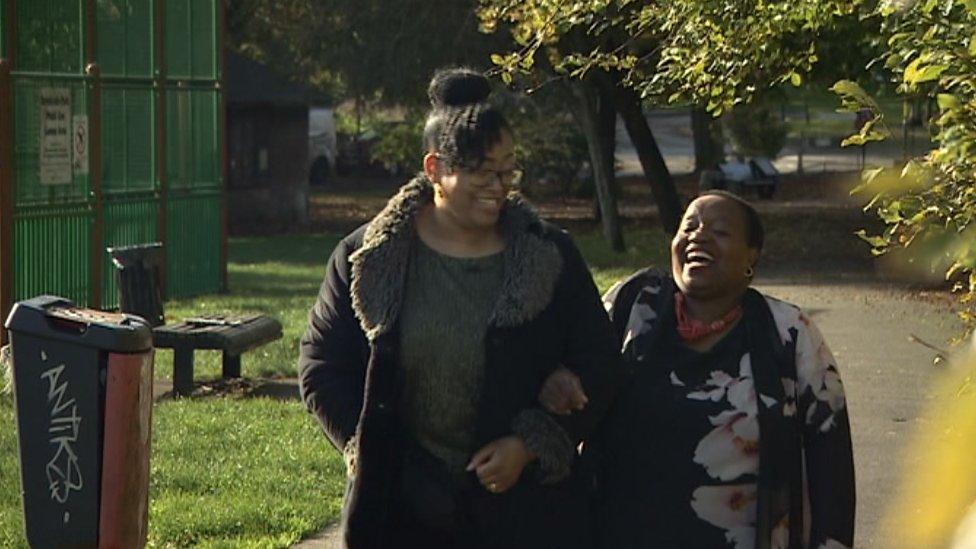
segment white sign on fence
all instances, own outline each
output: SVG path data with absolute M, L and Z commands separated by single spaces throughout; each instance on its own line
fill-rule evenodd
M 72 180 L 71 148 L 72 144 L 71 125 L 71 94 L 69 88 L 41 88 L 39 92 L 40 106 L 40 128 L 39 177 L 41 185 L 53 185 L 70 184 Z
M 72 118 L 72 167 L 74 175 L 86 175 L 89 170 L 88 156 L 89 154 L 89 142 L 88 119 L 87 115 L 74 115 Z

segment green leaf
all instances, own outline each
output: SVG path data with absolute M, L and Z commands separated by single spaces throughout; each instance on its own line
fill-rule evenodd
M 791 84 L 795 87 L 799 87 L 803 84 L 803 79 L 801 75 L 796 72 L 792 72 L 790 78 Z
M 918 71 L 914 79 L 913 83 L 917 84 L 919 83 L 926 82 L 938 79 L 941 75 L 948 67 L 945 65 L 928 65 Z
M 860 106 L 869 106 L 874 103 L 866 92 L 855 82 L 848 80 L 840 80 L 833 85 L 829 90 L 839 95 L 843 98 L 847 98 L 853 100 Z
M 940 109 L 944 111 L 959 108 L 960 104 L 959 100 L 955 95 L 949 94 L 938 94 L 937 98 L 937 102 Z
M 945 280 L 949 280 L 956 274 L 964 269 L 965 269 L 965 265 L 957 261 L 952 264 L 952 265 L 946 272 L 945 276 Z
M 849 191 L 850 196 L 854 196 L 874 187 L 877 179 L 881 174 L 885 172 L 885 167 L 878 167 L 864 170 L 861 175 L 862 182 Z
M 493 64 L 500 66 L 504 65 L 506 63 L 505 58 L 501 55 L 496 53 L 490 54 L 490 58 Z
M 976 0 L 963 0 L 963 4 L 970 13 L 971 14 L 976 14 Z
M 923 58 L 919 57 L 910 63 L 906 68 L 903 77 L 903 81 L 908 84 L 913 85 L 934 80 L 938 78 L 947 67 L 946 65 L 935 64 L 931 65 L 923 65 Z
M 875 248 L 881 248 L 885 246 L 887 242 L 883 237 L 877 236 L 868 235 L 864 229 L 862 229 L 855 232 L 854 234 Z

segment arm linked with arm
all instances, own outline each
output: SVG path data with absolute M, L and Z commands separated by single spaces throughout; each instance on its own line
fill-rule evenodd
M 611 327 L 596 288 L 582 257 L 567 237 L 563 248 L 565 276 L 562 287 L 555 296 L 566 306 L 561 313 L 563 340 L 562 365 L 579 379 L 588 400 L 583 408 L 568 415 L 549 413 L 542 407 L 526 409 L 516 416 L 512 429 L 537 458 L 546 482 L 555 481 L 569 473 L 578 443 L 589 436 L 609 408 L 620 383 L 619 357 Z
M 612 404 L 623 378 L 618 341 L 605 308 L 585 262 L 576 247 L 570 244 L 566 260 L 569 279 L 568 288 L 568 312 L 565 316 L 566 323 L 564 365 L 578 376 L 588 401 L 583 409 L 566 416 L 553 416 L 575 443 L 590 436 Z

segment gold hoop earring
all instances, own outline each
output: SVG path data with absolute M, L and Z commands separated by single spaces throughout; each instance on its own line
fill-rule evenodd
M 755 269 L 751 266 L 747 268 L 745 272 L 745 276 L 750 279 L 754 277 L 755 273 Z

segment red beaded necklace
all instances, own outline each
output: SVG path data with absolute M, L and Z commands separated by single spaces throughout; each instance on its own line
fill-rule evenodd
M 685 343 L 692 343 L 712 334 L 721 332 L 741 317 L 743 310 L 741 305 L 736 306 L 721 318 L 711 322 L 705 322 L 691 318 L 687 315 L 685 297 L 681 292 L 675 292 L 675 307 L 677 323 L 677 330 L 679 335 Z

